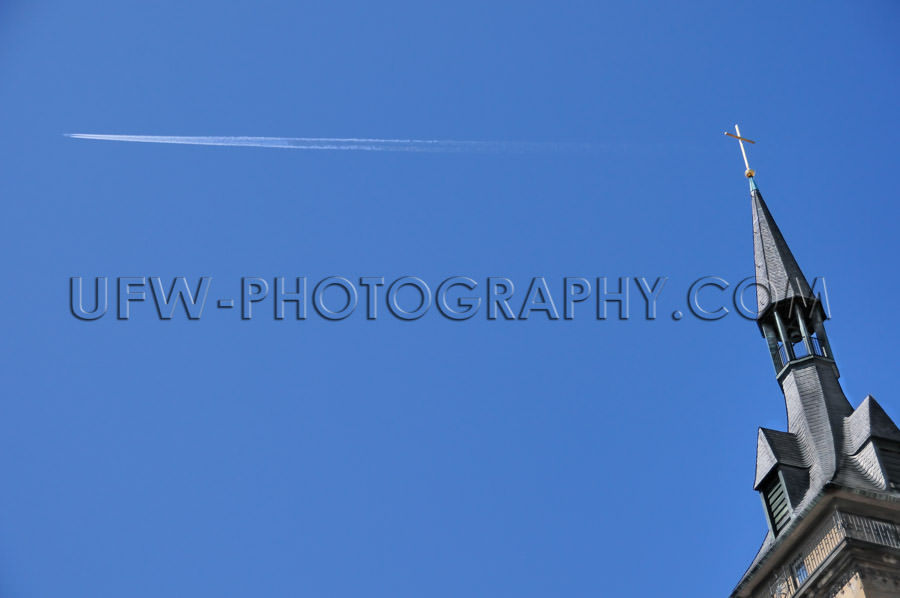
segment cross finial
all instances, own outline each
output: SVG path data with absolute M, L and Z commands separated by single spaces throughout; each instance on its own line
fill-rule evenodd
M 751 144 L 755 144 L 755 141 L 742 137 L 738 125 L 735 124 L 735 134 L 726 131 L 725 135 L 732 137 L 738 140 L 742 154 L 746 169 L 745 174 L 746 177 L 751 178 L 755 175 L 755 170 L 750 169 L 745 149 L 743 143 L 745 141 Z

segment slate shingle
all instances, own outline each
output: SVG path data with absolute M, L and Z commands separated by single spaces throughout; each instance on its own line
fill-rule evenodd
M 754 185 L 751 193 L 753 216 L 754 253 L 756 276 L 758 313 L 763 314 L 769 306 L 784 300 L 798 297 L 807 300 L 815 299 L 807 281 L 768 208 L 760 192 Z M 768 289 L 768 293 L 760 288 Z

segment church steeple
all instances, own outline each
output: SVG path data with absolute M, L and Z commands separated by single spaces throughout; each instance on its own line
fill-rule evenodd
M 757 299 L 757 323 L 767 343 L 778 381 L 784 395 L 788 417 L 788 433 L 759 430 L 755 488 L 761 492 L 770 528 L 775 536 L 788 524 L 809 493 L 819 489 L 834 477 L 842 449 L 843 419 L 854 412 L 838 383 L 839 373 L 833 359 L 824 324 L 825 316 L 820 300 L 814 295 L 807 280 L 763 198 L 755 179 L 755 171 L 749 167 L 744 142 L 755 143 L 741 136 L 736 125 L 736 135 L 727 134 L 739 140 L 750 186 Z
M 759 189 L 751 175 L 751 196 L 753 220 L 753 237 L 757 300 L 757 320 L 761 331 L 767 340 L 776 372 L 780 372 L 791 362 L 811 356 L 824 358 L 834 364 L 824 324 L 825 314 L 819 299 L 813 292 L 766 204 Z
M 758 312 L 757 323 L 766 340 L 787 410 L 787 432 L 759 428 L 754 489 L 760 493 L 769 529 L 759 553 L 731 595 L 736 598 L 820 598 L 860 590 L 852 596 L 867 597 L 900 595 L 900 577 L 895 566 L 900 560 L 900 431 L 872 397 L 867 397 L 855 411 L 841 389 L 838 372 L 825 329 L 825 314 L 820 299 L 815 295 L 761 195 L 742 143 L 753 141 L 743 138 L 736 126 L 736 134 L 725 133 L 739 140 L 750 185 Z M 873 578 L 892 583 L 888 593 L 878 593 Z
M 834 477 L 839 463 L 843 441 L 843 422 L 853 411 L 838 382 L 839 373 L 832 357 L 825 330 L 824 311 L 818 298 L 813 294 L 807 281 L 766 204 L 752 174 L 750 175 L 758 313 L 757 322 L 769 348 L 778 381 L 784 395 L 788 417 L 788 434 L 762 430 L 758 440 L 758 462 L 756 487 L 762 494 L 771 529 L 777 534 L 792 518 L 810 490 L 817 490 Z M 781 459 L 776 455 L 770 471 L 760 471 L 759 462 L 768 462 L 768 455 L 778 453 L 780 446 Z M 784 501 L 766 498 L 774 492 L 784 492 Z M 785 456 L 799 454 L 802 467 L 798 467 L 798 460 Z M 780 460 L 782 467 L 774 467 Z
M 805 277 L 773 218 L 755 182 L 754 177 L 750 177 L 753 218 L 754 253 L 757 284 L 763 286 L 768 293 L 758 293 L 758 313 L 762 314 L 772 305 L 785 300 L 798 299 L 804 302 L 814 300 L 813 294 Z
M 792 361 L 810 356 L 818 356 L 833 361 L 824 326 L 825 314 L 820 302 L 813 292 L 766 204 L 755 180 L 755 171 L 750 168 L 744 142 L 755 144 L 753 140 L 742 137 L 738 125 L 734 125 L 736 134 L 724 133 L 738 140 L 745 166 L 745 176 L 749 179 L 753 219 L 753 237 L 757 301 L 757 319 L 761 330 L 768 342 L 776 372 L 780 372 Z

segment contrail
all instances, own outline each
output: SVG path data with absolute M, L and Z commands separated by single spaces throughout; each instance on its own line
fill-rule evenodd
M 70 138 L 109 141 L 195 145 L 281 148 L 311 150 L 373 151 L 380 152 L 524 152 L 547 151 L 569 151 L 589 148 L 587 144 L 578 144 L 523 142 L 471 141 L 424 139 L 325 138 L 256 137 L 240 136 L 169 136 L 71 133 L 64 135 Z

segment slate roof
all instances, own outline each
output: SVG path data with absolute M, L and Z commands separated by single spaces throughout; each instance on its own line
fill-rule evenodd
M 806 299 L 815 299 L 808 283 L 769 210 L 755 183 L 751 177 L 751 193 L 753 216 L 754 255 L 756 272 L 758 313 L 762 314 L 770 306 L 784 300 L 799 297 Z
M 876 450 L 876 445 L 879 441 L 900 442 L 900 430 L 870 394 L 845 421 L 844 430 L 844 458 L 838 469 L 835 481 L 845 487 L 874 489 L 885 491 L 890 489 L 889 481 L 886 477 Z
M 833 360 L 818 356 L 808 356 L 791 362 L 778 376 L 787 409 L 787 428 L 785 432 L 761 428 L 758 434 L 755 490 L 777 468 L 781 472 L 789 498 L 792 519 L 778 538 L 769 530 L 760 549 L 735 591 L 749 579 L 781 538 L 790 536 L 792 528 L 823 494 L 827 485 L 879 493 L 885 496 L 900 497 L 900 492 L 893 490 L 879 459 L 879 447 L 889 443 L 900 443 L 900 430 L 874 399 L 869 395 L 855 410 L 846 398 L 838 380 L 839 375 Z M 815 300 L 808 283 L 765 203 L 752 177 L 750 178 L 754 235 L 754 253 L 757 283 L 771 289 L 772 297 L 767 297 L 764 291 L 758 294 L 759 320 L 771 318 L 767 308 L 778 302 L 795 298 Z
M 790 433 L 760 428 L 758 438 L 757 471 L 756 485 L 776 466 L 781 468 L 791 502 L 793 518 L 804 513 L 823 493 L 826 484 L 899 496 L 898 492 L 891 490 L 878 458 L 876 446 L 880 441 L 900 442 L 900 430 L 872 397 L 868 396 L 861 404 L 834 424 L 838 439 L 834 447 L 834 472 L 830 475 L 826 474 L 819 456 L 804 448 L 800 436 Z M 775 543 L 776 536 L 769 530 L 758 552 L 741 581 L 746 580 L 767 555 Z M 765 467 L 771 461 L 769 471 L 761 472 L 760 463 Z M 804 467 L 801 463 L 811 457 L 814 461 Z M 781 535 L 790 534 L 789 527 Z M 808 478 L 799 473 L 804 472 Z
M 758 434 L 756 474 L 753 488 L 757 490 L 760 484 L 776 465 L 780 464 L 795 467 L 805 468 L 809 466 L 805 461 L 796 436 L 792 433 L 760 428 Z
M 874 437 L 900 442 L 900 430 L 871 395 L 868 395 L 860 405 L 848 419 L 847 426 L 847 436 L 848 451 L 855 454 L 869 438 Z

